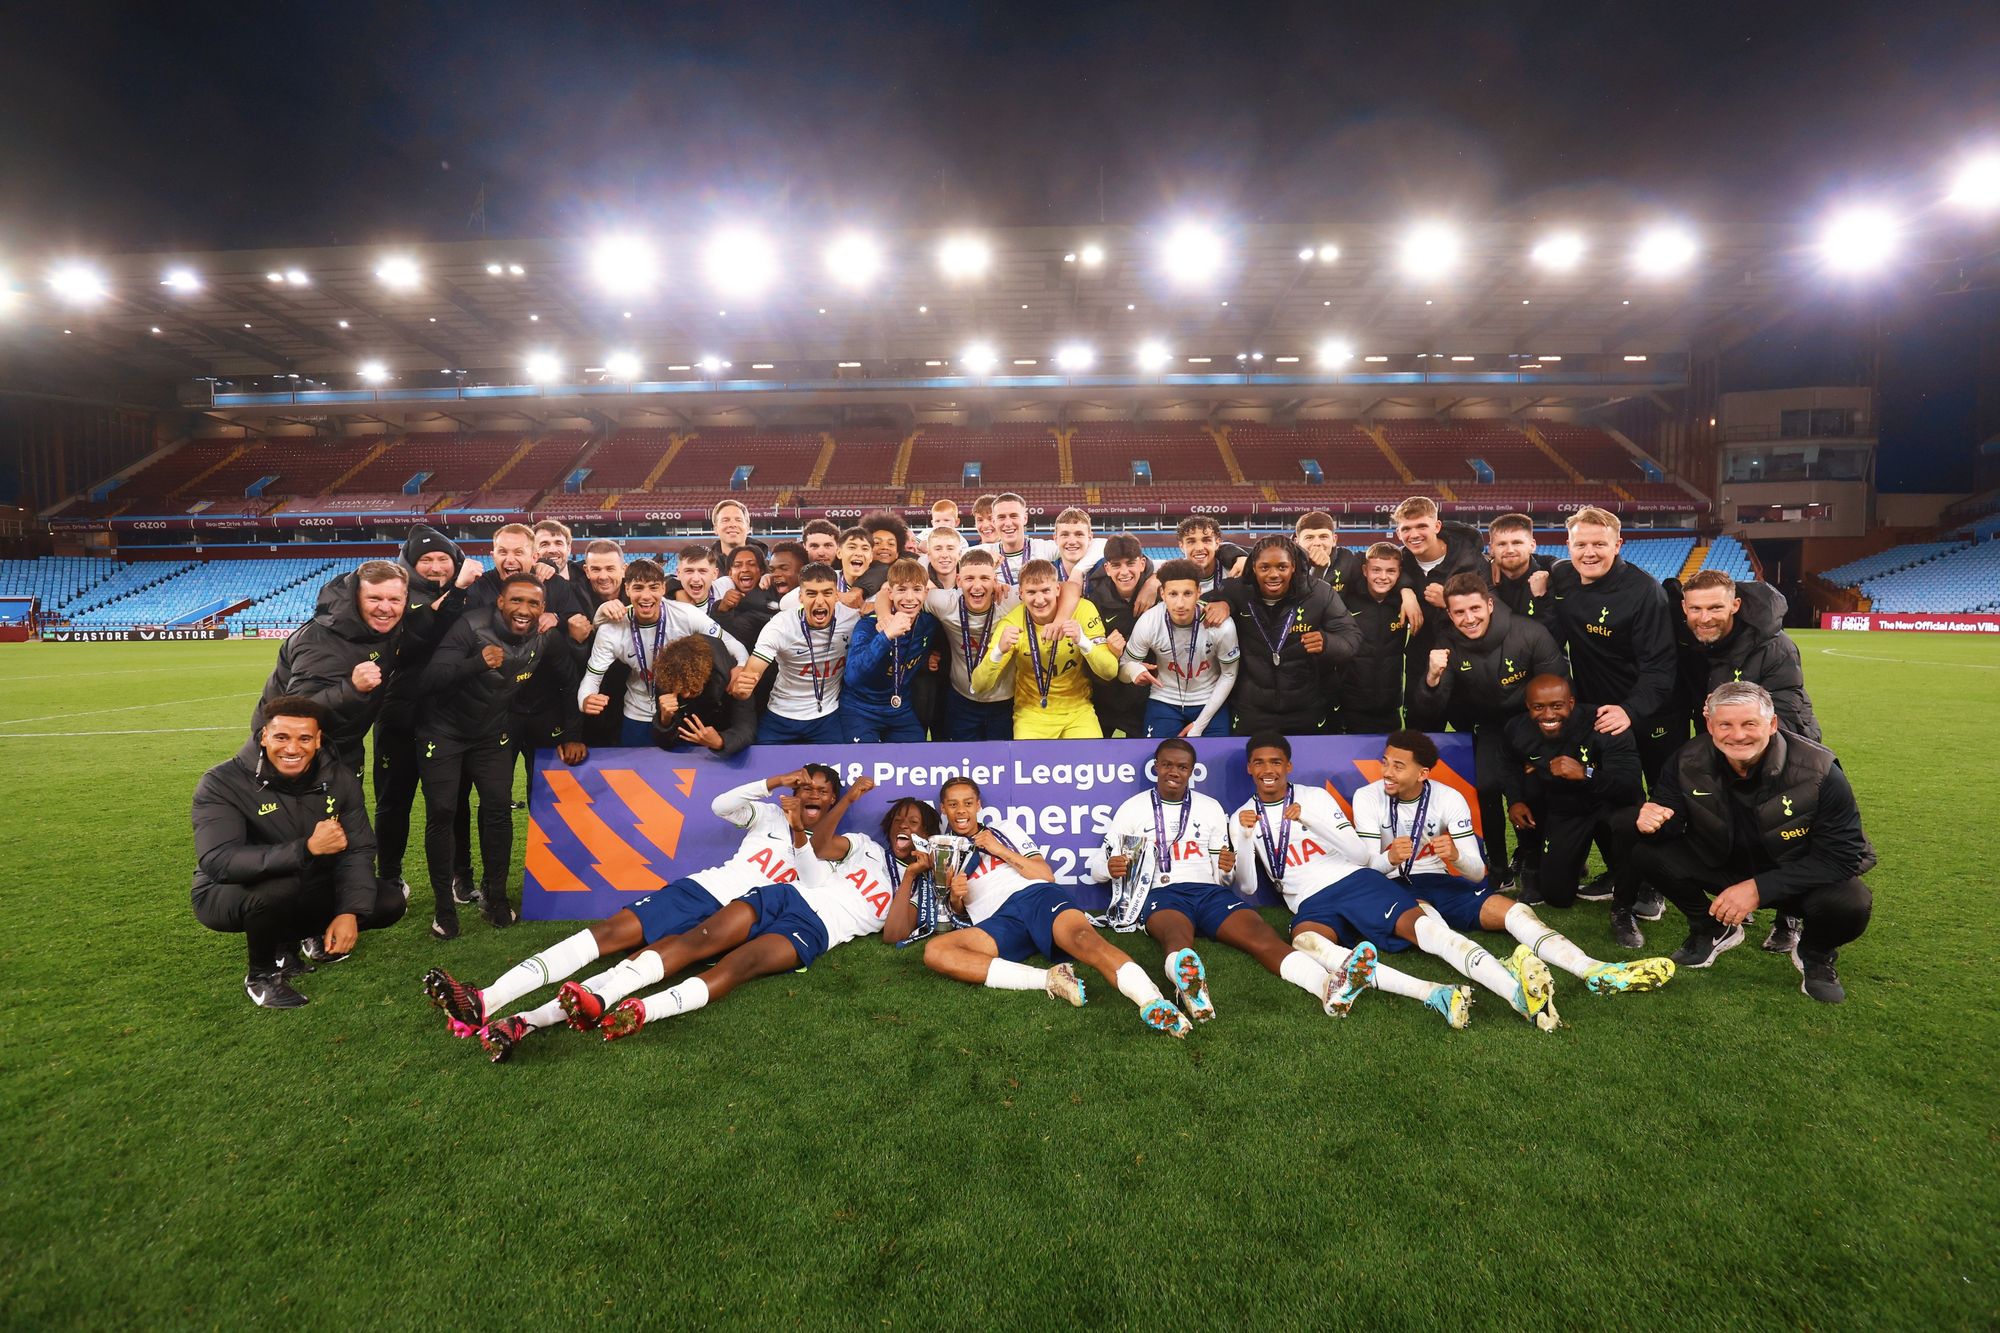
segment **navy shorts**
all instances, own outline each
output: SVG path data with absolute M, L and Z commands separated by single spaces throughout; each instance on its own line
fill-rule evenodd
M 1461 933 L 1481 929 L 1480 918 L 1483 905 L 1494 892 L 1463 878 L 1447 874 L 1430 873 L 1410 876 L 1408 892 L 1434 908 L 1446 925 Z
M 681 878 L 627 905 L 625 909 L 637 917 L 642 927 L 645 942 L 649 944 L 669 936 L 685 934 L 722 908 L 715 898 L 693 878 Z
M 1363 940 L 1373 943 L 1380 952 L 1396 952 L 1412 947 L 1395 933 L 1396 923 L 1404 913 L 1419 906 L 1414 892 L 1375 870 L 1359 869 L 1303 900 L 1293 918 L 1293 929 L 1310 922 L 1330 926 L 1344 944 L 1351 946 Z
M 835 746 L 845 742 L 845 729 L 838 709 L 815 719 L 793 719 L 768 711 L 760 718 L 755 739 L 759 745 L 782 744 L 809 744 Z
M 797 956 L 797 968 L 805 969 L 830 946 L 826 926 L 799 892 L 790 884 L 771 884 L 751 889 L 742 900 L 757 912 L 757 923 L 750 937 L 782 936 L 792 944 Z
M 1195 883 L 1171 883 L 1154 887 L 1148 894 L 1141 911 L 1140 922 L 1143 927 L 1155 912 L 1166 910 L 1179 912 L 1192 922 L 1198 935 L 1211 939 L 1217 938 L 1219 930 L 1230 915 L 1237 911 L 1249 909 L 1249 904 L 1234 892 L 1219 885 Z
M 1079 910 L 1064 890 L 1053 884 L 1030 885 L 1016 892 L 993 914 L 976 925 L 994 940 L 1000 958 L 1019 963 L 1038 953 L 1055 963 L 1071 961 L 1071 956 L 1054 945 L 1052 933 L 1055 920 L 1066 910 Z

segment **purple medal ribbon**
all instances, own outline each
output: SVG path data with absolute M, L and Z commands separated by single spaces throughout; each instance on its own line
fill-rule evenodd
M 809 661 L 809 674 L 815 694 L 816 708 L 824 709 L 824 685 L 817 671 L 816 654 L 811 630 L 805 613 L 799 612 L 800 629 L 804 639 Z M 831 662 L 833 642 L 835 636 L 834 623 L 829 621 L 829 658 Z
M 1028 636 L 1031 665 L 1042 708 L 1047 708 L 1055 667 L 1054 659 L 1060 648 L 1059 643 L 1051 648 L 1049 670 L 1045 675 L 1039 637 L 1038 628 L 1024 609 L 1024 625 Z
M 1415 803 L 1414 818 L 1411 832 L 1412 848 L 1410 856 L 1396 872 L 1401 877 L 1407 880 L 1423 848 L 1417 840 L 1423 832 L 1431 790 L 1430 780 L 1425 780 L 1422 791 Z M 1385 795 L 1388 805 L 1388 843 L 1393 843 L 1398 836 L 1398 819 L 1399 799 L 1385 786 Z
M 1164 802 L 1156 789 L 1152 794 L 1152 802 L 1156 839 L 1156 845 L 1159 849 L 1160 881 L 1164 883 L 1171 879 L 1174 849 L 1180 845 L 1186 834 L 1191 820 L 1193 802 L 1190 795 L 1182 799 L 1179 825 L 1172 842 L 1168 842 L 1164 814 Z
M 1282 652 L 1296 624 L 1294 617 L 1288 611 L 1283 617 L 1283 625 L 1275 644 L 1258 611 L 1257 605 L 1254 601 L 1248 604 L 1249 617 L 1271 651 L 1271 659 L 1275 667 L 1280 664 Z
M 997 604 L 989 603 L 976 644 L 971 632 L 971 623 L 962 594 L 958 606 L 958 619 L 961 630 L 961 653 L 964 659 L 969 687 L 970 679 L 991 636 Z
M 628 622 L 632 637 L 634 657 L 638 671 L 646 680 L 654 701 L 656 714 L 658 710 L 658 688 L 651 671 L 651 664 L 658 654 L 663 640 L 666 618 L 663 605 L 655 624 L 655 630 L 651 655 L 647 652 L 642 631 L 634 615 L 628 615 Z
M 1199 640 L 1202 624 L 1200 613 L 1198 609 L 1190 628 L 1190 640 L 1188 648 L 1187 668 L 1183 678 L 1182 696 L 1192 687 L 1195 674 Z M 1170 659 L 1178 663 L 1178 651 L 1174 645 L 1174 623 L 1169 615 L 1166 620 L 1166 628 Z
M 909 673 L 905 667 L 902 655 L 903 638 L 899 637 L 890 640 L 892 663 L 892 691 L 890 704 L 893 709 L 901 709 L 903 686 Z M 914 632 L 914 621 L 910 633 Z
M 1282 884 L 1292 827 L 1292 820 L 1281 813 L 1292 806 L 1295 789 L 1293 784 L 1288 784 L 1281 808 L 1280 832 L 1274 840 L 1266 815 L 1266 809 L 1262 801 L 1258 802 L 1259 831 L 1272 878 L 1277 883 Z

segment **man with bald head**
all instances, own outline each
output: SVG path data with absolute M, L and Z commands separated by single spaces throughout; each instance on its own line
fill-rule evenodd
M 1623 947 L 1636 948 L 1645 943 L 1632 910 L 1638 886 L 1630 871 L 1631 811 L 1643 800 L 1639 754 L 1630 733 L 1598 733 L 1591 717 L 1579 711 L 1571 682 L 1563 675 L 1545 672 L 1530 679 L 1523 689 L 1524 714 L 1506 722 L 1502 731 L 1501 782 L 1509 818 L 1531 867 L 1534 898 L 1561 908 L 1573 905 L 1593 838 L 1602 838 L 1617 876 L 1612 919 L 1614 939 Z

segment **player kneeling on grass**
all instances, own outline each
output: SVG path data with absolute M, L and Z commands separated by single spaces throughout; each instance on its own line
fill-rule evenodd
M 594 1027 L 607 1005 L 667 975 L 658 953 L 642 952 L 582 985 L 566 981 L 555 1000 L 509 1017 L 496 1017 L 510 1003 L 551 982 L 561 981 L 597 959 L 688 935 L 727 907 L 763 887 L 782 888 L 820 871 L 823 863 L 803 837 L 823 825 L 834 828 L 840 811 L 869 788 L 865 780 L 842 800 L 833 771 L 817 765 L 735 786 L 713 799 L 712 813 L 745 831 L 736 853 L 726 862 L 670 883 L 522 962 L 484 989 L 467 986 L 438 968 L 424 977 L 425 992 L 453 1021 L 460 1036 L 477 1032 L 492 1059 L 503 1061 L 528 1034 L 570 1018 L 578 1027 Z M 796 822 L 768 795 L 789 787 L 797 814 Z M 886 880 L 881 895 L 886 910 Z
M 289 984 L 291 978 L 346 956 L 354 948 L 358 930 L 387 927 L 405 914 L 405 889 L 395 881 L 377 881 L 372 864 L 375 847 L 358 778 L 322 744 L 330 719 L 324 706 L 301 696 L 277 695 L 264 702 L 260 731 L 234 758 L 207 771 L 196 788 L 191 809 L 196 856 L 191 902 L 197 919 L 211 930 L 245 934 L 249 963 L 244 988 L 253 1002 L 262 1007 L 295 1008 L 309 1001 Z
M 1142 1020 L 1150 1027 L 1184 1038 L 1192 1027 L 1134 960 L 1096 934 L 1087 915 L 1053 881 L 1054 873 L 1026 832 L 1004 821 L 981 826 L 981 790 L 970 778 L 950 777 L 940 789 L 940 805 L 951 834 L 971 841 L 974 855 L 964 869 L 950 873 L 945 886 L 950 909 L 972 925 L 932 938 L 925 946 L 924 965 L 952 979 L 996 989 L 1040 990 L 1079 1006 L 1085 1002 L 1084 988 L 1069 960 L 1074 957 L 1099 971 L 1139 1007 Z M 1048 970 L 1028 965 L 1025 960 L 1038 953 L 1053 962 Z
M 1504 931 L 1520 942 L 1506 969 L 1519 979 L 1528 996 L 1530 1013 L 1545 1031 L 1561 1024 L 1553 1005 L 1553 981 L 1545 965 L 1550 963 L 1580 978 L 1594 995 L 1656 989 L 1672 979 L 1676 965 L 1664 957 L 1613 963 L 1597 960 L 1541 921 L 1533 908 L 1484 887 L 1486 868 L 1465 798 L 1455 789 L 1427 777 L 1439 760 L 1435 743 L 1422 731 L 1400 730 L 1385 740 L 1381 778 L 1357 790 L 1353 799 L 1355 829 L 1368 852 L 1371 867 L 1392 877 L 1439 921 L 1454 931 Z M 1459 957 L 1446 955 L 1457 967 Z
M 1430 983 L 1380 963 L 1378 952 L 1406 949 L 1408 938 L 1397 933 L 1405 918 L 1419 915 L 1416 903 L 1379 873 L 1365 868 L 1366 852 L 1337 803 L 1323 787 L 1298 788 L 1291 782 L 1292 754 L 1289 739 L 1277 732 L 1260 732 L 1249 739 L 1245 754 L 1255 793 L 1229 824 L 1238 892 L 1247 897 L 1255 890 L 1258 859 L 1294 914 L 1291 930 L 1292 947 L 1316 959 L 1327 971 L 1387 992 L 1419 1000 L 1459 1029 L 1470 1023 L 1471 988 Z M 1512 1003 L 1522 990 L 1503 970 L 1498 977 Z M 1342 994 L 1328 993 L 1328 1013 L 1339 1013 Z
M 1197 933 L 1247 953 L 1269 971 L 1316 997 L 1329 1015 L 1345 1017 L 1374 970 L 1375 950 L 1366 945 L 1343 965 L 1332 969 L 1289 946 L 1233 887 L 1236 861 L 1225 812 L 1215 799 L 1190 788 L 1197 762 L 1193 745 L 1173 737 L 1157 747 L 1153 760 L 1155 787 L 1120 804 L 1107 827 L 1101 851 L 1088 861 L 1095 878 L 1114 884 L 1105 923 L 1120 933 L 1144 929 L 1165 950 L 1165 971 L 1182 1009 L 1197 1022 L 1214 1018 L 1216 1010 L 1208 992 L 1205 965 L 1193 946 Z

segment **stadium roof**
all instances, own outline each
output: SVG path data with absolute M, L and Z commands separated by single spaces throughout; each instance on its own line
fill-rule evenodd
M 608 293 L 591 242 L 480 240 L 398 246 L 125 255 L 75 262 L 62 293 L 17 269 L 0 334 L 16 383 L 209 382 L 226 389 L 357 388 L 364 365 L 437 383 L 524 383 L 531 354 L 553 356 L 565 384 L 601 380 L 614 350 L 634 355 L 649 380 L 770 370 L 795 381 L 959 375 L 969 345 L 990 346 L 1000 373 L 1048 374 L 1064 345 L 1093 348 L 1096 375 L 1142 382 L 1134 357 L 1142 343 L 1157 339 L 1174 357 L 1159 373 L 1233 369 L 1260 353 L 1267 367 L 1311 376 L 1328 341 L 1344 342 L 1360 370 L 1366 356 L 1657 356 L 1739 337 L 1796 305 L 1811 274 L 1805 239 L 1792 227 L 1742 225 L 1704 229 L 1683 272 L 1647 277 L 1633 263 L 1637 229 L 1584 233 L 1585 250 L 1567 272 L 1530 259 L 1545 230 L 1511 226 L 1465 230 L 1449 272 L 1413 277 L 1405 267 L 1408 227 L 1294 224 L 1218 228 L 1215 271 L 1203 282 L 1177 283 L 1162 259 L 1163 229 L 1111 226 L 1014 229 L 985 233 L 991 264 L 978 277 L 947 278 L 937 262 L 945 231 L 882 233 L 880 273 L 860 291 L 837 282 L 822 255 L 828 237 L 774 244 L 770 280 L 760 295 L 719 295 L 703 254 L 709 238 L 662 235 L 653 241 L 657 278 Z

